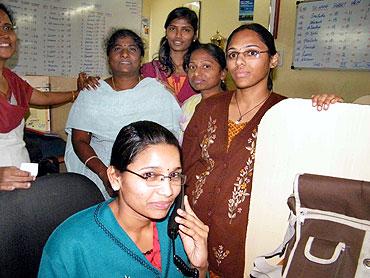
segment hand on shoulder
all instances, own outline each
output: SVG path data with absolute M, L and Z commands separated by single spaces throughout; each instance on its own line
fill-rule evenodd
M 99 81 L 101 77 L 97 76 L 89 76 L 84 72 L 80 72 L 78 76 L 77 83 L 77 85 L 78 91 L 85 90 L 83 89 L 92 90 L 97 89 L 100 85 Z

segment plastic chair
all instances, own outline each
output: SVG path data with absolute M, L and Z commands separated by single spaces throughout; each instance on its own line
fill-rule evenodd
M 93 182 L 86 177 L 73 173 L 63 173 L 44 176 L 37 179 L 28 190 L 18 190 L 10 192 L 0 192 L 0 277 L 36 277 L 42 253 L 43 248 L 48 238 L 55 228 L 68 217 L 77 212 L 105 200 L 99 190 Z

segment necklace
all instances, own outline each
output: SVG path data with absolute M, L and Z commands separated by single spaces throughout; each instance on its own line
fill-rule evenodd
M 244 113 L 242 115 L 241 113 L 238 102 L 236 92 L 235 93 L 235 98 L 239 114 L 239 118 L 238 119 L 235 123 L 237 124 L 241 124 L 240 123 L 243 117 L 249 113 L 262 104 L 268 99 L 271 94 L 271 90 L 267 97 L 260 102 L 256 105 Z
M 145 252 L 142 252 L 142 254 L 146 256 L 147 255 L 151 254 L 153 251 L 153 249 L 151 249 Z
M 116 86 L 114 81 L 114 77 L 113 76 L 111 77 L 112 81 L 113 88 L 116 92 L 117 91 Z M 138 82 L 134 85 L 136 86 L 141 80 L 141 75 L 138 76 Z

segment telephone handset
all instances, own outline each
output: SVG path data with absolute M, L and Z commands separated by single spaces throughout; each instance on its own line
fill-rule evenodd
M 175 201 L 174 207 L 169 218 L 168 227 L 168 236 L 173 240 L 175 240 L 178 234 L 179 226 L 179 224 L 174 220 L 177 215 L 177 208 L 184 209 L 184 186 L 181 186 L 181 190 Z
M 183 186 L 182 184 L 180 193 L 177 197 L 175 201 L 174 207 L 169 218 L 168 227 L 167 231 L 168 235 L 172 241 L 173 253 L 173 257 L 174 263 L 184 276 L 189 277 L 197 278 L 199 277 L 199 273 L 198 269 L 189 267 L 181 258 L 180 256 L 176 255 L 175 250 L 175 240 L 178 234 L 179 228 L 179 224 L 175 221 L 175 217 L 178 216 L 177 211 L 178 208 L 184 209 L 184 184 Z

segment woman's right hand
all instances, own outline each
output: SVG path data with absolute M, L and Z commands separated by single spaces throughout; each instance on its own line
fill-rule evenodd
M 8 166 L 10 167 L 0 167 L 0 191 L 4 190 L 5 191 L 11 191 L 17 189 L 28 189 L 31 185 L 31 181 L 35 180 L 35 177 L 31 176 L 29 172 L 20 170 L 19 168 L 12 166 Z
M 86 76 L 88 75 L 84 72 L 80 72 L 78 76 L 77 83 L 77 90 L 80 91 L 85 89 L 89 90 L 96 89 L 100 86 L 99 79 L 101 78 L 98 76 Z
M 342 97 L 335 94 L 315 94 L 311 96 L 312 102 L 312 106 L 317 108 L 318 111 L 327 110 L 328 110 L 330 105 L 332 104 L 339 103 L 343 103 L 344 101 Z
M 208 268 L 208 257 L 207 242 L 209 230 L 209 227 L 206 225 L 199 219 L 191 208 L 187 196 L 185 196 L 184 199 L 185 210 L 178 209 L 177 212 L 180 215 L 175 217 L 175 221 L 180 224 L 179 227 L 179 233 L 183 243 L 185 251 L 192 265 L 198 269 L 202 273 L 206 273 Z

